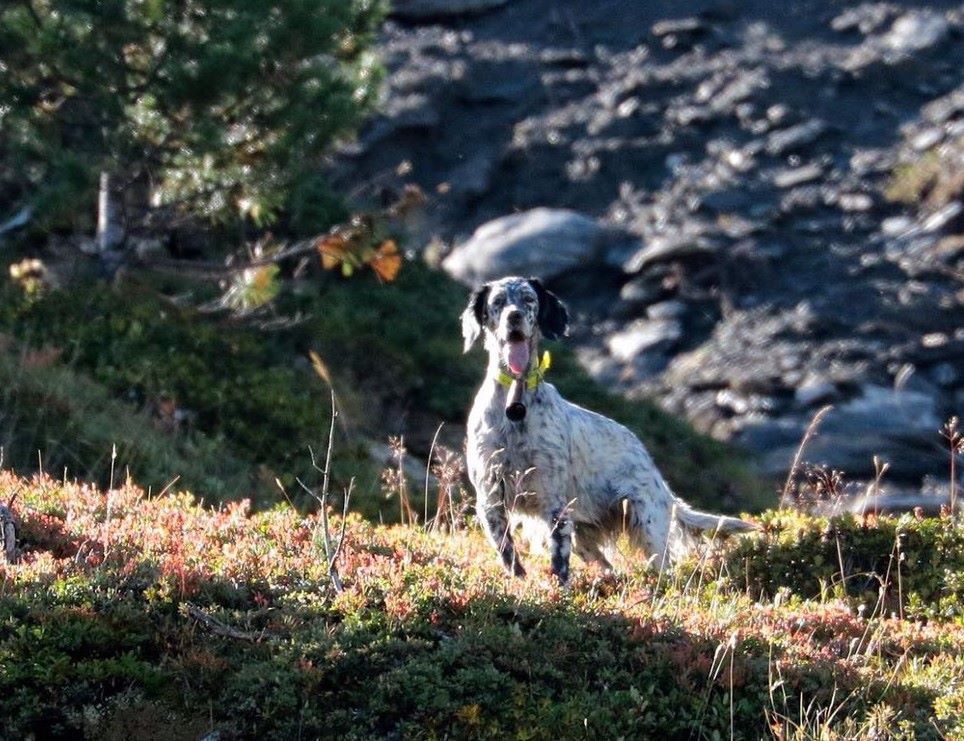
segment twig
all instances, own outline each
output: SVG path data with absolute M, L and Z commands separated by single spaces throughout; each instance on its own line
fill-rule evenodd
M 10 564 L 15 563 L 17 559 L 16 544 L 16 527 L 12 510 L 8 506 L 0 505 L 0 542 L 3 548 L 3 555 L 6 563 Z
M 341 537 L 337 546 L 333 552 L 330 535 L 328 515 L 327 511 L 330 481 L 331 463 L 335 422 L 338 415 L 334 391 L 331 389 L 331 418 L 329 428 L 329 434 L 324 469 L 320 468 L 317 464 L 313 450 L 309 447 L 310 454 L 313 468 L 322 474 L 322 490 L 320 495 L 315 493 L 298 478 L 295 479 L 301 488 L 317 500 L 319 504 L 322 530 L 322 542 L 325 553 L 328 574 L 337 593 L 343 592 L 344 587 L 337 570 L 336 561 L 344 541 L 345 523 L 350 495 L 354 484 L 354 478 L 350 481 L 349 486 L 345 493 L 345 500 L 343 506 L 343 513 Z
M 112 494 L 114 487 L 114 482 L 115 464 L 117 456 L 116 442 L 112 447 L 109 487 L 106 496 L 106 510 L 104 558 L 106 563 L 107 554 L 110 548 L 110 533 L 112 514 Z
M 185 603 L 185 609 L 188 616 L 202 624 L 217 635 L 234 639 L 252 642 L 259 642 L 263 639 L 264 633 L 263 631 L 259 633 L 239 630 L 228 625 L 214 618 L 192 603 Z
M 132 253 L 125 256 L 129 263 L 137 267 L 179 275 L 191 275 L 197 278 L 219 280 L 231 275 L 249 270 L 276 264 L 286 259 L 316 252 L 316 244 L 324 235 L 296 242 L 289 246 L 270 255 L 234 264 L 225 264 L 220 262 L 164 258 L 140 258 Z
M 33 215 L 33 210 L 29 205 L 22 208 L 0 226 L 0 238 L 22 227 L 29 223 Z
M 889 467 L 889 463 L 882 462 L 878 456 L 874 455 L 873 460 L 875 471 L 875 477 L 872 485 L 874 508 L 874 515 L 876 518 L 879 514 L 880 486 L 880 482 Z
M 431 469 L 431 464 L 436 444 L 444 423 L 442 421 L 437 428 L 433 437 L 426 463 L 426 469 L 424 491 L 424 508 L 423 525 L 427 527 L 428 521 L 428 510 L 429 488 Z M 439 495 L 442 494 L 440 489 Z
M 157 497 L 161 497 L 165 494 L 178 482 L 181 477 L 179 473 L 160 491 Z
M 833 409 L 833 405 L 826 405 L 816 412 L 806 430 L 792 462 L 783 490 L 780 501 L 780 506 L 785 507 L 787 505 L 796 475 L 805 449 L 810 440 L 816 433 L 816 431 L 823 418 Z
M 339 539 L 334 551 L 328 563 L 328 571 L 333 583 L 336 583 L 339 591 L 343 588 L 341 581 L 336 568 L 336 563 L 342 549 L 344 543 L 347 524 L 347 517 L 350 499 L 355 483 L 355 478 L 353 477 L 349 480 L 349 485 L 346 489 L 343 503 L 341 529 L 340 528 Z

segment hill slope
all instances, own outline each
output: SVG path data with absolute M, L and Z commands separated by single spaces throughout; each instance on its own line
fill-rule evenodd
M 733 561 L 721 556 L 692 562 L 673 576 L 657 576 L 624 559 L 625 574 L 609 579 L 579 566 L 570 592 L 553 587 L 542 564 L 527 580 L 507 580 L 475 530 L 446 535 L 408 527 L 381 527 L 350 517 L 337 565 L 345 590 L 335 591 L 324 561 L 322 520 L 283 507 L 252 515 L 244 502 L 210 510 L 184 495 L 149 498 L 133 485 L 105 492 L 92 487 L 0 473 L 0 501 L 13 501 L 21 521 L 22 563 L 0 566 L 0 712 L 9 737 L 194 738 L 215 730 L 222 739 L 259 736 L 266 738 L 610 737 L 799 738 L 827 729 L 826 738 L 933 738 L 964 733 L 964 634 L 961 605 L 925 623 L 886 617 L 893 593 L 877 604 L 838 585 L 841 597 L 804 600 L 778 587 L 781 579 L 803 579 L 812 559 L 806 542 L 829 524 L 785 514 L 769 518 L 757 547 L 747 541 Z M 958 574 L 963 531 L 949 521 L 882 521 L 840 522 L 841 561 L 897 529 L 911 539 L 928 530 L 946 546 L 907 559 L 898 610 L 915 589 L 929 605 L 937 594 L 961 597 L 962 584 L 940 579 L 945 567 Z M 789 553 L 791 541 L 803 545 L 792 574 L 775 558 L 770 594 L 757 601 L 744 594 L 739 564 L 767 565 L 766 552 Z M 336 539 L 342 523 L 330 523 Z
M 463 449 L 465 415 L 485 367 L 481 350 L 463 356 L 457 321 L 468 292 L 440 271 L 411 260 L 392 284 L 382 284 L 369 274 L 345 280 L 317 269 L 299 279 L 286 282 L 266 317 L 245 320 L 197 311 L 180 299 L 202 290 L 185 280 L 150 283 L 150 276 L 137 275 L 112 285 L 80 283 L 34 295 L 8 284 L 0 288 L 0 442 L 7 465 L 25 473 L 38 469 L 38 456 L 47 470 L 109 484 L 111 443 L 118 443 L 117 481 L 128 468 L 137 481 L 157 492 L 180 474 L 178 486 L 215 501 L 250 496 L 258 508 L 282 500 L 276 481 L 280 480 L 297 504 L 308 504 L 295 479 L 314 480 L 308 446 L 320 451 L 331 413 L 327 386 L 312 369 L 308 353 L 315 352 L 327 366 L 343 412 L 334 471 L 339 491 L 354 475 L 360 487 L 354 507 L 372 519 L 391 521 L 399 509 L 378 491 L 381 464 L 370 457 L 367 443 L 401 435 L 414 458 L 428 459 L 435 430 L 444 423 L 438 442 L 459 453 Z M 587 377 L 565 344 L 557 344 L 550 379 L 570 398 L 619 420 L 641 435 L 672 485 L 691 502 L 719 511 L 759 510 L 772 500 L 772 488 L 758 477 L 740 452 L 702 435 L 645 401 L 626 402 Z

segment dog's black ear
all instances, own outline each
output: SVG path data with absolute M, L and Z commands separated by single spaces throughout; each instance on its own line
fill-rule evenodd
M 539 310 L 537 319 L 540 330 L 544 337 L 551 340 L 559 339 L 568 335 L 569 323 L 569 314 L 563 302 L 553 293 L 545 288 L 540 279 L 530 277 L 529 282 L 536 292 L 539 303 Z
M 471 294 L 466 308 L 461 315 L 462 331 L 464 339 L 464 353 L 469 351 L 481 332 L 486 320 L 486 304 L 488 299 L 490 287 L 487 285 L 483 285 Z

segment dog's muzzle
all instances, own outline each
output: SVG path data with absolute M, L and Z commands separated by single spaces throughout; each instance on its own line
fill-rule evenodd
M 529 339 L 521 329 L 511 329 L 507 334 L 502 350 L 502 361 L 513 376 L 519 377 L 525 374 L 529 367 L 530 355 L 530 344 Z

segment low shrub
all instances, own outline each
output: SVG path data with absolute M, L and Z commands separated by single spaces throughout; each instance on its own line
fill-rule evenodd
M 748 593 L 705 558 L 662 577 L 637 565 L 612 578 L 580 565 L 568 592 L 552 583 L 545 558 L 533 557 L 529 579 L 508 579 L 476 530 L 445 535 L 415 527 L 381 526 L 350 516 L 338 568 L 345 588 L 336 590 L 321 556 L 321 520 L 282 506 L 256 513 L 243 503 L 211 509 L 184 494 L 150 498 L 132 485 L 110 491 L 38 477 L 28 480 L 0 471 L 0 501 L 14 500 L 21 527 L 21 563 L 0 565 L 0 693 L 6 733 L 12 737 L 103 737 L 115 732 L 146 735 L 174 724 L 181 737 L 217 732 L 223 738 L 386 738 L 488 737 L 555 738 L 586 734 L 627 737 L 896 739 L 953 737 L 962 727 L 964 622 L 938 614 L 920 622 L 859 609 L 829 594 L 808 600 L 814 585 L 802 577 L 770 601 Z M 760 572 L 784 574 L 795 534 L 810 553 L 818 520 L 774 513 L 761 517 L 769 532 L 733 544 L 732 564 L 746 562 L 739 554 L 755 553 Z M 914 531 L 942 541 L 947 522 L 924 520 Z M 880 520 L 880 545 L 895 530 Z
M 964 527 L 952 517 L 927 518 L 910 515 L 856 517 L 850 514 L 829 518 L 787 510 L 765 512 L 760 517 L 763 535 L 757 539 L 744 539 L 726 555 L 726 567 L 733 584 L 762 599 L 771 599 L 783 589 L 807 599 L 829 594 L 845 598 L 869 611 L 874 610 L 879 598 L 883 610 L 914 619 L 932 618 L 964 618 Z

